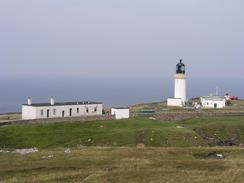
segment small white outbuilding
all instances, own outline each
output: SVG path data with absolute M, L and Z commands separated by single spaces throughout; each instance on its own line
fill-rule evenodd
M 172 107 L 183 107 L 184 105 L 184 104 L 181 98 L 168 98 L 167 101 L 167 106 Z
M 210 96 L 212 95 L 208 96 L 201 97 L 201 103 L 203 108 L 215 109 L 219 108 L 218 109 L 224 108 L 226 105 L 226 101 L 225 97 L 215 96 Z
M 130 109 L 126 107 L 113 107 L 111 110 L 111 114 L 114 115 L 115 115 L 115 119 L 126 119 L 130 117 Z

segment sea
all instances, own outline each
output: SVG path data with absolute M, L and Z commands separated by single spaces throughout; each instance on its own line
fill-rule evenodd
M 12 78 L 4 77 L 0 79 L 0 113 L 19 112 L 21 111 L 21 105 L 27 102 L 27 98 L 31 97 L 33 103 L 45 102 L 49 102 L 49 98 L 53 96 L 56 102 L 77 101 L 91 101 L 102 102 L 107 107 L 123 107 L 137 104 L 163 101 L 173 96 L 174 82 L 172 78 L 100 78 L 78 77 L 24 77 Z M 244 80 L 242 79 L 237 80 L 225 79 L 187 79 L 187 94 L 188 98 L 207 95 L 211 93 L 215 94 L 217 87 L 219 95 L 224 95 L 228 93 L 231 95 L 237 96 L 240 98 L 244 98 Z

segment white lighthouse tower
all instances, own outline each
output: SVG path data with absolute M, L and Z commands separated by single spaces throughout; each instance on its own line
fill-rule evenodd
M 185 105 L 186 99 L 186 79 L 185 64 L 184 64 L 181 59 L 180 61 L 176 66 L 176 73 L 174 77 L 175 81 L 174 96 L 174 98 L 168 98 L 167 103 L 168 106 L 183 107 Z

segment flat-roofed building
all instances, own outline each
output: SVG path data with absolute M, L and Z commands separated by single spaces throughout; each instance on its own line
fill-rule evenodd
M 115 115 L 115 119 L 126 119 L 130 117 L 130 109 L 127 107 L 113 107 L 111 110 L 111 114 L 114 115 Z
M 224 108 L 226 105 L 226 101 L 225 97 L 215 96 L 209 95 L 211 96 L 207 96 L 201 97 L 201 104 L 203 108 L 215 109 L 216 108 Z

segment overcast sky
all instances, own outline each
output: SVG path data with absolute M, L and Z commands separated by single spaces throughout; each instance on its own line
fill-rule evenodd
M 234 79 L 243 78 L 244 62 L 244 0 L 238 0 L 109 0 L 0 0 L 0 76 L 14 77 L 27 76 L 35 76 L 94 77 L 146 78 L 165 78 L 172 77 L 176 63 L 182 57 L 187 67 L 188 76 L 196 78 L 227 78 Z

